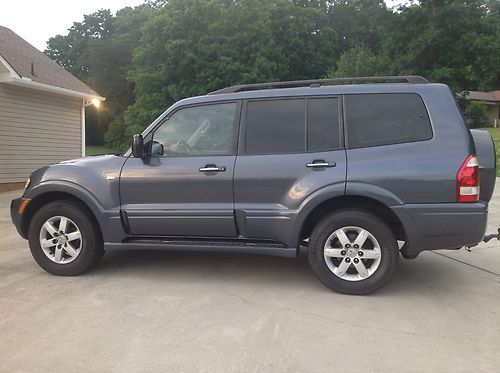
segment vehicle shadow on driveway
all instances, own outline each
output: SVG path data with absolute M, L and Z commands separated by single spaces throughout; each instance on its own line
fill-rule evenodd
M 136 250 L 130 251 L 108 251 L 98 266 L 90 273 L 107 278 L 121 276 L 162 281 L 185 283 L 202 281 L 206 284 L 218 285 L 225 284 L 239 284 L 251 287 L 270 287 L 295 289 L 331 292 L 317 280 L 309 267 L 306 255 L 303 251 L 297 259 L 238 253 L 220 253 Z M 412 292 L 445 291 L 450 287 L 456 288 L 458 284 L 463 283 L 461 272 L 456 270 L 457 264 L 428 251 L 415 260 L 406 260 L 401 257 L 399 270 L 389 284 L 377 293 L 389 296 Z

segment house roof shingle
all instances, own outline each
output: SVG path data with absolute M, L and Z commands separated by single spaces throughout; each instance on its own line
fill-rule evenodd
M 7 62 L 16 73 L 22 77 L 31 79 L 32 81 L 57 87 L 71 90 L 94 96 L 100 95 L 66 70 L 12 31 L 6 27 L 0 26 L 0 54 Z M 32 63 L 33 67 L 34 75 L 32 73 Z

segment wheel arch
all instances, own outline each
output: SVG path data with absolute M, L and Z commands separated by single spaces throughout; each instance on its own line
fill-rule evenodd
M 301 220 L 300 228 L 298 230 L 298 243 L 309 237 L 314 228 L 324 216 L 335 211 L 347 208 L 355 208 L 375 214 L 387 223 L 397 239 L 403 241 L 407 241 L 407 234 L 404 226 L 402 222 L 390 207 L 378 200 L 370 197 L 355 195 L 344 195 L 327 199 L 318 204 L 309 211 Z
M 28 237 L 29 226 L 34 215 L 41 207 L 51 202 L 63 200 L 70 200 L 82 207 L 88 214 L 93 223 L 98 228 L 100 237 L 103 238 L 103 231 L 101 222 L 99 218 L 102 209 L 98 207 L 98 202 L 93 200 L 92 196 L 88 192 L 80 190 L 76 187 L 64 184 L 58 184 L 50 186 L 46 185 L 41 188 L 34 189 L 25 195 L 25 197 L 31 199 L 21 220 L 21 230 L 24 237 Z

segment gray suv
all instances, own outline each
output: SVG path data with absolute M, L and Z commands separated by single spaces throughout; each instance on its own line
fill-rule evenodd
M 162 249 L 259 253 L 295 258 L 300 247 L 306 247 L 312 270 L 327 287 L 342 293 L 367 294 L 384 286 L 398 269 L 399 255 L 413 259 L 423 250 L 459 248 L 476 244 L 484 238 L 489 201 L 494 189 L 496 163 L 492 139 L 486 131 L 470 131 L 447 85 L 429 83 L 420 76 L 356 78 L 256 84 L 229 87 L 204 96 L 190 98 L 177 102 L 156 119 L 142 134 L 134 136 L 131 149 L 122 155 L 110 155 L 66 161 L 37 170 L 32 174 L 22 197 L 11 202 L 11 217 L 21 236 L 28 240 L 33 257 L 44 270 L 56 275 L 79 275 L 96 263 L 107 249 Z

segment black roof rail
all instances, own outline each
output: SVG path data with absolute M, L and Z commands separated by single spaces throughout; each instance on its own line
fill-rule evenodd
M 375 77 L 354 77 L 336 78 L 324 79 L 306 80 L 292 81 L 274 82 L 250 84 L 235 85 L 218 90 L 209 93 L 209 95 L 220 94 L 233 93 L 252 90 L 263 89 L 286 88 L 301 87 L 319 87 L 323 85 L 333 85 L 337 83 L 354 83 L 377 82 L 383 83 L 388 82 L 418 84 L 425 84 L 429 83 L 426 79 L 421 76 L 377 76 Z

